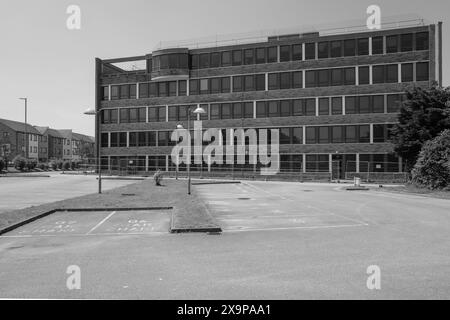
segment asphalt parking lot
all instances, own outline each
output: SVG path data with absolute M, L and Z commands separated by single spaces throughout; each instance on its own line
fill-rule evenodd
M 408 299 L 448 299 L 450 295 L 450 257 L 448 253 L 450 242 L 450 201 L 417 196 L 368 191 L 344 191 L 342 185 L 327 184 L 272 182 L 245 182 L 241 184 L 200 185 L 193 187 L 225 230 L 221 235 L 197 234 L 168 234 L 168 211 L 142 212 L 59 212 L 8 233 L 0 237 L 0 298 L 106 298 L 193 299 Z M 66 285 L 67 268 L 72 265 L 80 266 L 81 273 L 81 290 L 69 290 Z M 381 290 L 367 289 L 367 268 L 373 265 L 379 266 L 381 273 Z

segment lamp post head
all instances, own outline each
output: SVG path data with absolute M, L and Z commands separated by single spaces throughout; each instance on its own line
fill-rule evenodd
M 195 114 L 205 114 L 206 112 L 202 107 L 198 106 L 193 112 Z
M 96 115 L 96 111 L 94 109 L 90 108 L 86 109 L 84 112 L 84 114 L 89 115 Z
M 183 129 L 183 126 L 180 124 L 179 124 L 175 127 L 178 129 Z

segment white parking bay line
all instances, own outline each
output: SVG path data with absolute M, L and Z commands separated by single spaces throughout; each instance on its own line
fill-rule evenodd
M 91 233 L 96 229 L 99 227 L 107 220 L 113 215 L 117 212 L 115 211 L 112 212 L 106 217 L 90 230 L 85 234 L 87 235 Z

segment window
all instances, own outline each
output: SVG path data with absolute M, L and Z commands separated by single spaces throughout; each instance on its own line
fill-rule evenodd
M 211 94 L 220 93 L 220 87 L 221 79 L 219 78 L 212 78 L 210 79 L 211 85 Z
M 119 99 L 119 86 L 115 85 L 114 85 L 112 86 L 111 87 L 111 100 L 115 100 Z
M 373 66 L 372 75 L 374 84 L 384 83 L 384 66 L 382 65 L 376 65 L 378 66 Z
M 254 75 L 246 75 L 244 78 L 244 91 L 254 91 L 255 89 L 254 79 Z
M 346 96 L 345 99 L 345 113 L 348 114 L 356 114 L 357 112 L 357 97 L 355 96 Z
M 148 96 L 148 83 L 140 83 L 139 86 L 139 98 L 147 98 Z
M 155 131 L 149 131 L 148 134 L 148 145 L 151 146 L 156 146 L 157 142 L 157 132 Z
M 305 100 L 305 108 L 306 116 L 315 116 L 316 114 L 316 99 L 314 98 L 310 98 Z
M 357 141 L 357 126 L 345 126 L 345 142 L 348 143 L 356 143 Z
M 158 87 L 156 82 L 152 82 L 154 83 L 149 83 L 149 97 L 157 97 L 158 95 Z
M 118 123 L 118 110 L 116 109 L 111 109 L 110 118 L 110 123 Z
M 165 122 L 166 120 L 166 108 L 165 106 L 162 106 L 158 107 L 158 121 L 161 122 Z
M 209 68 L 210 58 L 210 54 L 208 53 L 204 53 L 199 55 L 199 67 L 202 68 Z
M 168 109 L 168 120 L 171 121 L 177 121 L 178 119 L 178 107 L 176 106 L 169 106 Z
M 373 96 L 372 97 L 372 112 L 375 113 L 384 113 L 384 96 L 382 95 L 375 95 Z
M 220 119 L 220 115 L 219 104 L 211 104 L 210 107 L 210 119 L 212 120 L 216 119 Z
M 331 130 L 331 142 L 334 143 L 343 143 L 343 127 L 341 126 L 333 126 Z
M 292 60 L 296 61 L 298 60 L 302 60 L 302 45 L 300 44 L 294 44 L 292 47 Z
M 220 53 L 218 52 L 214 52 L 212 53 L 211 54 L 210 67 L 215 68 L 220 67 Z
M 110 133 L 110 147 L 118 147 L 119 143 L 118 145 L 118 134 L 117 132 L 114 132 Z
M 303 128 L 301 127 L 294 127 L 296 128 L 291 128 L 292 130 L 292 143 L 295 144 L 302 144 L 303 142 Z
M 125 84 L 127 85 L 121 85 L 120 88 L 120 99 L 128 99 L 129 97 L 129 85 Z
M 329 69 L 321 69 L 323 70 L 318 70 L 318 86 L 320 87 L 324 87 L 329 86 Z
M 268 116 L 271 117 L 279 117 L 280 114 L 279 109 L 279 101 L 275 101 L 277 100 L 273 101 L 269 101 L 268 104 Z
M 280 128 L 279 131 L 279 143 L 282 144 L 289 144 L 291 143 L 290 134 L 290 128 Z
M 365 85 L 370 83 L 369 74 L 369 66 L 364 66 L 362 67 L 358 67 L 359 69 L 359 75 L 358 73 L 359 79 L 359 85 Z
M 389 83 L 393 83 L 398 82 L 398 65 L 396 64 L 386 65 L 386 82 Z
M 254 49 L 245 49 L 244 52 L 244 64 L 248 65 L 250 64 L 254 64 Z
M 244 118 L 253 118 L 253 102 L 245 102 L 244 105 Z
M 429 79 L 429 63 L 427 62 L 421 62 L 416 64 L 416 81 L 428 81 Z
M 134 123 L 138 122 L 138 109 L 136 108 L 130 108 L 129 111 L 129 121 L 130 123 Z
M 119 135 L 119 147 L 127 147 L 127 133 L 125 132 L 120 132 Z
M 242 50 L 233 50 L 232 63 L 233 66 L 242 65 Z
M 319 115 L 329 115 L 329 98 L 319 98 Z
M 266 48 L 257 48 L 256 51 L 256 63 L 258 64 L 265 63 L 266 61 Z
M 292 88 L 302 88 L 303 86 L 302 71 L 294 71 L 296 72 L 292 72 Z
M 359 128 L 359 142 L 362 143 L 366 143 L 370 142 L 370 126 L 368 125 L 360 125 Z
M 268 52 L 267 61 L 269 63 L 276 62 L 278 61 L 277 52 L 278 50 L 276 46 L 274 47 L 269 47 L 267 48 Z
M 209 90 L 208 81 L 209 83 L 208 79 L 200 79 L 200 94 L 208 94 Z
M 168 96 L 167 83 L 165 82 L 159 82 L 158 85 L 158 90 L 159 96 L 163 97 Z
M 157 122 L 158 120 L 158 108 L 156 107 L 149 107 L 148 111 L 149 113 L 149 117 L 148 121 L 151 122 Z
M 306 127 L 306 144 L 315 144 L 316 142 L 316 127 Z
M 344 68 L 344 81 L 345 85 L 355 85 L 356 78 L 355 77 L 355 68 L 353 67 L 349 67 L 351 68 Z
M 188 118 L 189 106 L 179 106 L 178 109 L 178 120 L 181 121 L 186 121 Z
M 243 112 L 242 103 L 233 103 L 233 119 L 241 119 L 243 116 Z
M 233 106 L 229 103 L 223 103 L 225 104 L 221 104 L 221 119 L 231 119 L 232 117 L 232 111 L 231 106 Z
M 386 36 L 386 52 L 389 53 L 394 53 L 398 52 L 398 37 L 397 35 L 394 35 L 390 36 Z
M 264 91 L 265 89 L 265 74 L 257 74 L 256 77 L 256 90 L 259 91 Z
M 328 42 L 319 42 L 318 45 L 318 57 L 319 59 L 328 58 L 329 56 Z
M 332 114 L 335 115 L 342 115 L 342 98 L 340 97 L 333 97 L 331 101 L 332 101 Z
M 221 79 L 221 92 L 224 93 L 229 93 L 230 91 L 230 77 L 224 77 L 222 78 Z
M 187 81 L 185 80 L 181 80 L 179 81 L 178 82 L 178 95 L 181 96 L 186 96 L 187 94 L 187 90 L 186 85 L 187 87 Z
M 101 133 L 101 147 L 105 147 L 104 148 L 108 147 L 108 133 Z
M 102 100 L 108 100 L 109 98 L 109 87 L 107 86 L 103 86 L 102 89 Z
M 383 36 L 378 36 L 380 37 L 373 37 L 372 40 L 372 54 L 382 54 L 384 53 L 383 48 Z
M 262 118 L 267 117 L 266 106 L 266 105 L 265 101 L 257 101 L 256 106 L 256 114 L 257 118 Z
M 335 57 L 341 57 L 342 55 L 342 42 L 340 41 L 331 41 L 330 44 L 330 55 L 332 58 Z
M 401 52 L 413 51 L 413 34 L 411 33 L 408 34 L 403 34 L 400 36 L 400 40 Z
M 357 55 L 359 56 L 368 55 L 369 53 L 369 39 L 367 38 L 361 38 L 357 40 Z
M 199 80 L 190 80 L 189 83 L 189 94 L 192 95 L 198 95 L 199 93 Z
M 399 112 L 400 106 L 400 95 L 396 94 L 389 94 L 391 95 L 387 95 L 387 112 L 390 113 L 395 113 Z
M 177 94 L 177 83 L 176 81 L 172 81 L 168 83 L 169 87 L 169 96 L 176 96 Z
M 231 52 L 229 51 L 223 51 L 221 55 L 221 63 L 222 67 L 230 66 L 231 64 Z
M 333 68 L 335 69 L 331 69 L 331 85 L 334 86 L 338 86 L 343 84 L 343 74 L 342 69 L 338 68 Z
M 279 80 L 279 73 L 269 73 L 268 76 L 268 89 L 271 90 L 275 90 L 279 89 L 280 85 Z
M 304 100 L 300 99 L 295 99 L 297 100 L 293 100 L 292 105 L 292 115 L 295 116 L 301 116 L 305 115 L 304 112 Z
M 416 33 L 415 38 L 416 50 L 428 50 L 429 48 L 429 33 L 427 32 L 419 32 L 421 33 Z
M 374 124 L 373 127 L 373 142 L 385 142 L 385 125 L 381 124 Z
M 134 147 L 138 146 L 137 136 L 137 132 L 130 132 L 129 135 L 129 147 Z
M 289 72 L 282 72 L 284 73 L 280 73 L 280 88 L 283 89 L 290 89 L 291 87 L 291 73 Z
M 280 103 L 280 113 L 281 117 L 286 117 L 291 115 L 291 101 L 289 100 L 281 100 Z
M 401 65 L 401 81 L 404 82 L 410 82 L 414 81 L 413 76 L 413 63 L 405 63 Z
M 101 112 L 102 118 L 102 123 L 110 123 L 110 110 L 102 110 L 102 114 Z M 6 133 L 5 131 L 4 135 Z
M 158 146 L 167 146 L 168 144 L 168 132 L 166 131 L 158 131 Z
M 129 121 L 129 110 L 126 108 L 121 108 L 120 111 L 120 123 L 128 123 Z
M 241 92 L 243 89 L 243 76 L 233 76 L 233 92 Z
M 348 39 L 350 40 L 344 40 L 344 56 L 355 56 L 356 48 L 356 40 L 352 39 Z
M 305 46 L 305 60 L 312 60 L 316 58 L 316 48 L 315 50 L 316 44 L 314 43 L 306 43 Z
M 291 46 L 289 45 L 283 45 L 281 46 L 280 47 L 280 62 L 286 62 L 291 60 Z
M 359 106 L 359 113 L 363 114 L 370 113 L 371 107 L 371 101 L 370 96 L 361 96 L 358 98 Z

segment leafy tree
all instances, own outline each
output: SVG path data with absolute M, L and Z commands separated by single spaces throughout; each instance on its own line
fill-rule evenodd
M 435 85 L 428 89 L 424 89 L 416 87 L 406 93 L 407 100 L 403 101 L 398 119 L 399 121 L 391 130 L 392 137 L 391 140 L 395 145 L 394 149 L 397 154 L 403 157 L 406 161 L 406 170 L 410 172 L 416 161 L 419 153 L 424 143 L 429 140 L 434 138 L 441 132 L 446 129 L 450 129 L 450 88 L 442 88 Z
M 414 183 L 433 189 L 450 187 L 450 130 L 444 130 L 441 134 L 424 144 L 420 153 L 417 161 L 412 172 L 412 179 Z

